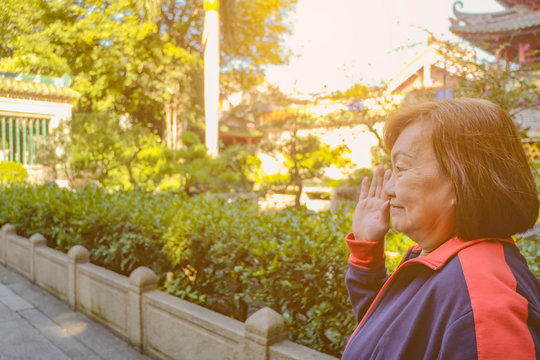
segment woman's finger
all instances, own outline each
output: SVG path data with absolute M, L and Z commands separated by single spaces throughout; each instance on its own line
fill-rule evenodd
M 363 200 L 363 199 L 367 198 L 369 189 L 369 179 L 367 176 L 363 178 L 361 185 L 359 200 Z
M 375 192 L 375 196 L 379 198 L 381 197 L 382 189 L 384 185 L 384 178 L 385 170 L 383 166 L 381 165 L 380 164 L 376 170 L 375 175 L 378 178 L 376 191 Z
M 375 196 L 377 187 L 379 182 L 380 182 L 379 176 L 377 176 L 377 171 L 375 171 L 374 176 L 373 174 L 371 185 L 369 191 L 369 197 L 371 197 Z

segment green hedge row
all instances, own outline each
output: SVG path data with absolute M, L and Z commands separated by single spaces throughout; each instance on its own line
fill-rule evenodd
M 130 192 L 110 193 L 98 187 L 88 186 L 73 191 L 52 186 L 3 188 L 0 194 L 0 224 L 10 223 L 15 225 L 19 234 L 28 237 L 37 232 L 46 236 L 49 246 L 65 252 L 75 245 L 82 245 L 90 250 L 92 262 L 125 275 L 142 265 L 152 268 L 159 277 L 162 290 L 243 321 L 260 307 L 269 306 L 282 314 L 289 328 L 289 338 L 293 341 L 339 357 L 348 338 L 356 324 L 350 306 L 344 282 L 348 253 L 343 239 L 351 224 L 351 209 L 313 214 L 306 210 L 261 211 L 255 202 L 228 199 L 215 195 L 204 195 L 193 197 L 165 192 L 153 194 Z M 397 233 L 389 233 L 387 240 L 388 267 L 391 272 L 399 262 L 401 255 L 412 243 Z

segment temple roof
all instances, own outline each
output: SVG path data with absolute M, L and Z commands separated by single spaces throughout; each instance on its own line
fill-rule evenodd
M 5 97 L 45 101 L 71 103 L 80 97 L 79 93 L 67 87 L 70 81 L 68 77 L 60 78 L 56 78 L 44 77 L 36 75 L 20 74 L 0 72 L 0 96 Z
M 507 0 L 500 3 L 507 4 L 520 3 L 508 9 L 500 12 L 490 13 L 464 13 L 458 10 L 457 7 L 464 7 L 461 1 L 454 2 L 453 13 L 457 19 L 450 19 L 451 23 L 450 30 L 457 35 L 477 46 L 493 53 L 497 46 L 497 42 L 509 45 L 510 55 L 516 56 L 518 42 L 529 43 L 532 49 L 536 49 L 540 47 L 540 10 L 536 9 L 534 3 L 531 3 L 529 7 L 526 0 Z
M 497 0 L 500 4 L 506 8 L 510 8 L 517 5 L 523 5 L 530 9 L 531 11 L 535 11 L 540 10 L 540 2 L 537 0 Z
M 510 9 L 501 12 L 474 14 L 464 13 L 457 10 L 457 6 L 463 7 L 463 4 L 459 1 L 454 4 L 453 12 L 458 20 L 451 19 L 452 24 L 450 30 L 456 33 L 497 33 L 502 32 L 524 30 L 534 28 L 540 26 L 540 11 L 530 12 L 525 6 L 516 6 Z

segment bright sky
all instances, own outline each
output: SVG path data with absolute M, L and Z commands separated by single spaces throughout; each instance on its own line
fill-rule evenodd
M 267 69 L 267 80 L 278 85 L 284 93 L 292 94 L 295 88 L 298 93 L 321 93 L 343 90 L 358 82 L 369 85 L 377 85 L 388 80 L 410 61 L 425 47 L 427 39 L 426 29 L 441 38 L 448 40 L 458 39 L 448 31 L 450 24 L 449 18 L 454 16 L 452 11 L 454 0 L 299 0 L 295 13 L 290 14 L 290 21 L 293 27 L 292 35 L 286 39 L 285 45 L 295 53 L 288 66 L 274 66 Z M 496 12 L 504 9 L 494 0 L 462 0 L 464 6 L 460 10 L 464 12 Z

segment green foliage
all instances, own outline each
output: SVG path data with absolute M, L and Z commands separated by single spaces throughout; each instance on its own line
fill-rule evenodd
M 85 1 L 71 0 L 5 0 L 0 3 L 0 67 L 5 71 L 29 73 L 51 76 L 71 75 L 73 88 L 82 94 L 76 107 L 79 112 L 103 112 L 129 115 L 129 122 L 152 126 L 152 131 L 164 135 L 172 129 L 165 123 L 165 114 L 175 111 L 181 119 L 195 126 L 201 126 L 202 110 L 202 39 L 204 14 L 202 1 L 146 0 Z M 251 87 L 261 81 L 265 64 L 281 64 L 287 62 L 288 54 L 282 45 L 282 35 L 289 31 L 284 15 L 294 6 L 296 0 L 269 1 L 230 1 L 222 0 L 221 64 L 223 69 L 222 84 L 226 89 Z
M 349 88 L 343 92 L 337 91 L 331 96 L 336 99 L 355 100 L 360 100 L 368 98 L 370 95 L 370 91 L 369 87 L 359 83 L 353 85 Z
M 0 164 L 0 185 L 5 186 L 14 185 L 24 183 L 28 177 L 28 173 L 25 167 L 21 163 L 2 161 Z
M 371 179 L 373 175 L 373 170 L 369 168 L 357 168 L 351 173 L 346 177 L 337 181 L 331 185 L 338 186 L 350 187 L 359 189 L 363 179 L 367 176 Z
M 521 239 L 517 240 L 517 245 L 527 261 L 528 266 L 540 281 L 540 234 L 537 234 L 535 238 Z
M 182 298 L 243 321 L 251 313 L 264 306 L 269 306 L 282 314 L 288 326 L 290 340 L 339 357 L 356 324 L 349 302 L 344 280 L 347 267 L 348 251 L 343 238 L 351 225 L 352 209 L 340 209 L 333 213 L 328 211 L 314 214 L 304 209 L 287 208 L 281 211 L 260 211 L 255 201 L 231 200 L 221 196 L 208 194 L 192 197 L 166 192 L 151 194 L 132 191 L 110 193 L 96 186 L 85 186 L 73 191 L 48 185 L 36 187 L 7 187 L 0 192 L 0 224 L 10 223 L 15 225 L 19 234 L 27 238 L 38 231 L 46 237 L 49 246 L 65 252 L 75 245 L 82 245 L 89 249 L 92 262 L 126 275 L 139 266 L 148 266 L 156 272 L 163 290 Z M 406 249 L 413 243 L 401 234 L 390 230 L 385 239 L 386 262 L 389 273 L 394 271 Z M 538 250 L 532 244 L 519 241 L 531 247 L 521 249 L 538 277 Z
M 385 122 L 388 117 L 397 110 L 398 106 L 393 95 L 389 93 L 384 86 L 364 90 L 368 92 L 360 97 L 352 97 L 344 96 L 343 99 L 349 99 L 348 109 L 334 112 L 323 117 L 326 126 L 347 126 L 364 125 L 367 131 L 374 135 L 377 140 L 377 144 L 372 154 L 372 164 L 377 165 L 381 164 L 388 166 L 390 162 L 387 150 L 385 147 L 381 130 L 380 124 Z M 369 106 L 358 99 L 370 98 Z M 359 84 L 358 88 L 363 89 Z M 353 86 L 353 90 L 358 86 Z
M 66 131 L 65 124 L 54 132 L 46 151 L 40 155 L 40 163 L 63 168 L 63 172 L 73 185 L 79 186 L 89 181 L 94 182 L 105 188 L 115 190 L 138 190 L 149 192 L 160 190 L 183 191 L 189 194 L 195 194 L 203 192 L 246 192 L 252 189 L 254 181 L 251 176 L 259 171 L 260 161 L 253 153 L 255 149 L 237 144 L 223 149 L 216 158 L 210 157 L 196 134 L 188 131 L 183 132 L 184 147 L 179 150 L 172 150 L 166 147 L 157 135 L 139 124 L 123 124 L 117 116 L 101 113 L 76 115 L 70 123 L 71 127 Z M 58 157 L 57 147 L 65 149 Z
M 196 194 L 204 192 L 244 192 L 249 191 L 253 188 L 254 180 L 251 175 L 256 173 L 260 165 L 260 161 L 254 154 L 254 149 L 241 145 L 235 145 L 222 149 L 217 157 L 214 158 L 210 157 L 205 146 L 201 144 L 199 139 L 196 134 L 190 132 L 186 132 L 182 135 L 185 147 L 179 150 L 178 154 L 180 162 L 176 170 L 185 192 L 189 194 Z
M 283 165 L 287 170 L 286 176 L 278 175 L 271 177 L 263 177 L 262 180 L 269 181 L 265 186 L 274 185 L 281 186 L 285 184 L 285 190 L 291 185 L 296 186 L 296 208 L 300 207 L 300 198 L 302 191 L 302 182 L 307 179 L 320 178 L 323 174 L 323 170 L 332 165 L 339 167 L 345 167 L 350 165 L 350 160 L 344 156 L 348 149 L 344 146 L 340 146 L 332 148 L 328 145 L 321 142 L 318 136 L 311 134 L 304 136 L 298 136 L 298 127 L 300 123 L 311 117 L 307 115 L 294 114 L 285 120 L 282 124 L 288 124 L 293 127 L 289 138 L 278 142 L 267 141 L 262 143 L 260 147 L 262 152 L 275 155 L 282 154 L 285 158 Z
M 151 195 L 139 192 L 120 192 L 112 193 L 93 185 L 84 186 L 74 191 L 51 185 L 35 187 L 12 187 L 4 189 L 0 194 L 0 224 L 10 223 L 16 226 L 18 233 L 28 237 L 37 231 L 47 237 L 48 245 L 66 253 L 73 245 L 83 245 L 91 251 L 91 261 L 123 274 L 127 275 L 138 266 L 144 265 L 150 267 L 159 274 L 168 266 L 162 250 L 161 237 L 173 219 L 185 196 L 165 192 Z
M 46 153 L 41 154 L 41 162 L 47 164 L 56 164 L 64 169 L 64 173 L 73 185 L 81 182 L 94 181 L 107 188 L 114 189 L 136 189 L 146 191 L 152 191 L 160 185 L 167 175 L 173 172 L 175 156 L 174 152 L 166 148 L 158 136 L 139 124 L 121 124 L 121 120 L 116 116 L 103 113 L 92 113 L 90 114 L 79 114 L 73 117 L 69 124 L 64 124 L 54 132 Z M 57 146 L 65 150 L 57 157 Z
M 393 273 L 400 263 L 403 256 L 406 253 L 407 249 L 415 244 L 412 240 L 402 233 L 398 232 L 391 228 L 389 232 L 386 234 L 385 239 L 386 266 L 389 273 Z
M 96 186 L 85 186 L 73 191 L 49 185 L 37 187 L 9 187 L 0 192 L 0 224 L 10 223 L 16 226 L 19 234 L 27 237 L 36 232 L 42 233 L 48 240 L 48 245 L 65 252 L 75 245 L 83 245 L 90 250 L 92 262 L 126 275 L 140 265 L 149 266 L 157 273 L 164 290 L 180 297 L 241 320 L 260 307 L 269 306 L 282 314 L 288 326 L 291 340 L 337 356 L 341 353 L 349 335 L 354 329 L 355 323 L 344 284 L 348 253 L 343 237 L 350 227 L 352 213 L 348 210 L 340 210 L 335 213 L 323 212 L 315 215 L 303 209 L 286 209 L 282 211 L 260 211 L 255 202 L 229 199 L 209 194 L 189 198 L 183 195 L 164 192 L 151 194 L 132 191 L 111 193 Z M 405 246 L 397 235 L 388 239 L 388 249 L 395 252 L 402 251 Z M 389 270 L 393 271 L 397 258 L 394 262 L 389 262 Z M 167 282 L 166 272 L 173 272 Z

